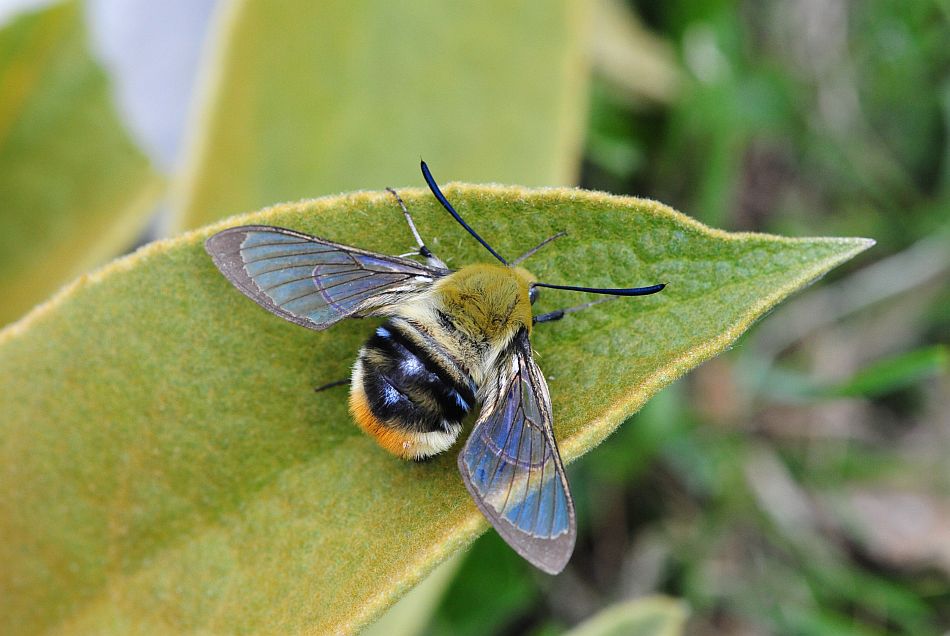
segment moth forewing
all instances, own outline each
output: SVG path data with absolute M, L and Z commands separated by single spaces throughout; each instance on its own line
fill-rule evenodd
M 550 398 L 545 380 L 533 358 L 526 330 L 521 330 L 496 367 L 496 372 L 485 392 L 480 415 L 457 461 L 463 480 L 478 507 L 509 545 L 535 566 L 551 574 L 559 573 L 570 558 L 576 538 L 576 525 L 573 503 L 553 433 Z
M 322 330 L 347 317 L 365 315 L 387 315 L 396 304 L 410 301 L 412 296 L 428 289 L 434 280 L 448 273 L 404 258 L 379 254 L 343 245 L 284 228 L 268 226 L 244 226 L 227 229 L 214 235 L 206 241 L 205 248 L 220 271 L 244 294 L 269 311 L 297 324 L 316 330 Z

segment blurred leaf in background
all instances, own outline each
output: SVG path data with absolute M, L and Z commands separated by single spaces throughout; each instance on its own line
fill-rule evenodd
M 567 632 L 565 636 L 678 636 L 683 633 L 687 613 L 682 603 L 664 597 L 653 597 L 620 603 L 606 608 L 588 620 Z
M 352 190 L 419 184 L 417 163 L 424 156 L 436 174 L 471 182 L 501 182 L 534 185 L 574 184 L 582 141 L 588 71 L 584 48 L 589 32 L 589 3 L 584 0 L 513 4 L 505 1 L 450 3 L 428 0 L 408 7 L 383 0 L 358 3 L 273 2 L 246 0 L 225 5 L 217 24 L 217 63 L 210 69 L 177 211 L 177 224 L 188 228 L 277 202 Z
M 79 4 L 72 2 L 21 16 L 0 29 L 0 299 L 0 326 L 17 318 L 69 280 L 127 248 L 147 222 L 160 192 L 160 180 L 124 129 L 112 105 L 108 79 L 89 52 Z
M 829 396 L 864 396 L 874 398 L 912 386 L 932 377 L 938 377 L 947 371 L 948 350 L 945 345 L 933 345 L 880 360 L 861 370 L 845 382 L 825 388 L 822 393 Z

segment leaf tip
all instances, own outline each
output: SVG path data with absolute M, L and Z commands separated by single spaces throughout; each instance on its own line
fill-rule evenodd
M 842 238 L 837 238 L 825 239 L 834 242 L 843 247 L 846 253 L 846 260 L 851 258 L 871 248 L 876 245 L 877 241 L 871 238 L 853 237 L 844 237 Z

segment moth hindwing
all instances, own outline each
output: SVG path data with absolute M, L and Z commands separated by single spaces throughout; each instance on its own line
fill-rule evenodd
M 527 331 L 523 330 L 517 334 L 505 356 L 499 363 L 489 392 L 470 436 L 458 458 L 458 464 L 465 484 L 479 508 L 505 540 L 522 556 L 540 569 L 553 574 L 561 571 L 572 553 L 576 535 L 574 506 L 552 428 L 551 404 L 546 382 L 532 356 Z

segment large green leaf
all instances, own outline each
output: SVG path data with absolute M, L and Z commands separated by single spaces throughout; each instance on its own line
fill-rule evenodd
M 406 251 L 413 243 L 396 205 L 386 193 L 357 194 L 281 205 L 146 247 L 70 287 L 54 300 L 0 334 L 0 412 L 4 413 L 0 462 L 0 631 L 30 632 L 58 626 L 64 632 L 186 631 L 247 632 L 347 631 L 372 619 L 443 559 L 465 546 L 487 526 L 460 482 L 453 452 L 419 465 L 390 457 L 350 423 L 344 389 L 313 394 L 313 386 L 345 376 L 373 321 L 346 321 L 320 334 L 283 321 L 251 303 L 221 276 L 201 247 L 212 231 L 241 223 L 277 224 L 390 254 Z M 455 185 L 445 189 L 464 217 L 504 254 L 515 255 L 557 231 L 569 232 L 527 262 L 535 274 L 548 282 L 611 286 L 668 282 L 668 289 L 651 297 L 607 302 L 536 330 L 533 340 L 553 398 L 556 434 L 567 462 L 590 450 L 661 387 L 726 347 L 776 302 L 872 244 L 863 239 L 794 239 L 713 231 L 655 202 L 566 189 L 539 190 Z M 486 253 L 419 188 L 403 192 L 430 247 L 454 266 L 486 259 Z M 583 301 L 583 295 L 545 290 L 536 309 L 543 311 Z
M 20 17 L 0 31 L 0 300 L 0 325 L 12 321 L 69 280 L 127 248 L 145 222 L 158 193 L 158 180 L 121 126 L 110 100 L 107 78 L 87 49 L 81 13 L 77 4 L 68 3 Z
M 417 182 L 416 161 L 421 155 L 437 173 L 476 182 L 504 181 L 530 185 L 575 184 L 586 106 L 588 0 L 561 0 L 516 4 L 503 0 L 460 3 L 428 0 L 407 5 L 386 0 L 338 2 L 244 0 L 222 4 L 201 114 L 196 118 L 193 142 L 177 208 L 179 226 L 193 227 L 281 201 L 371 187 L 377 189 Z

